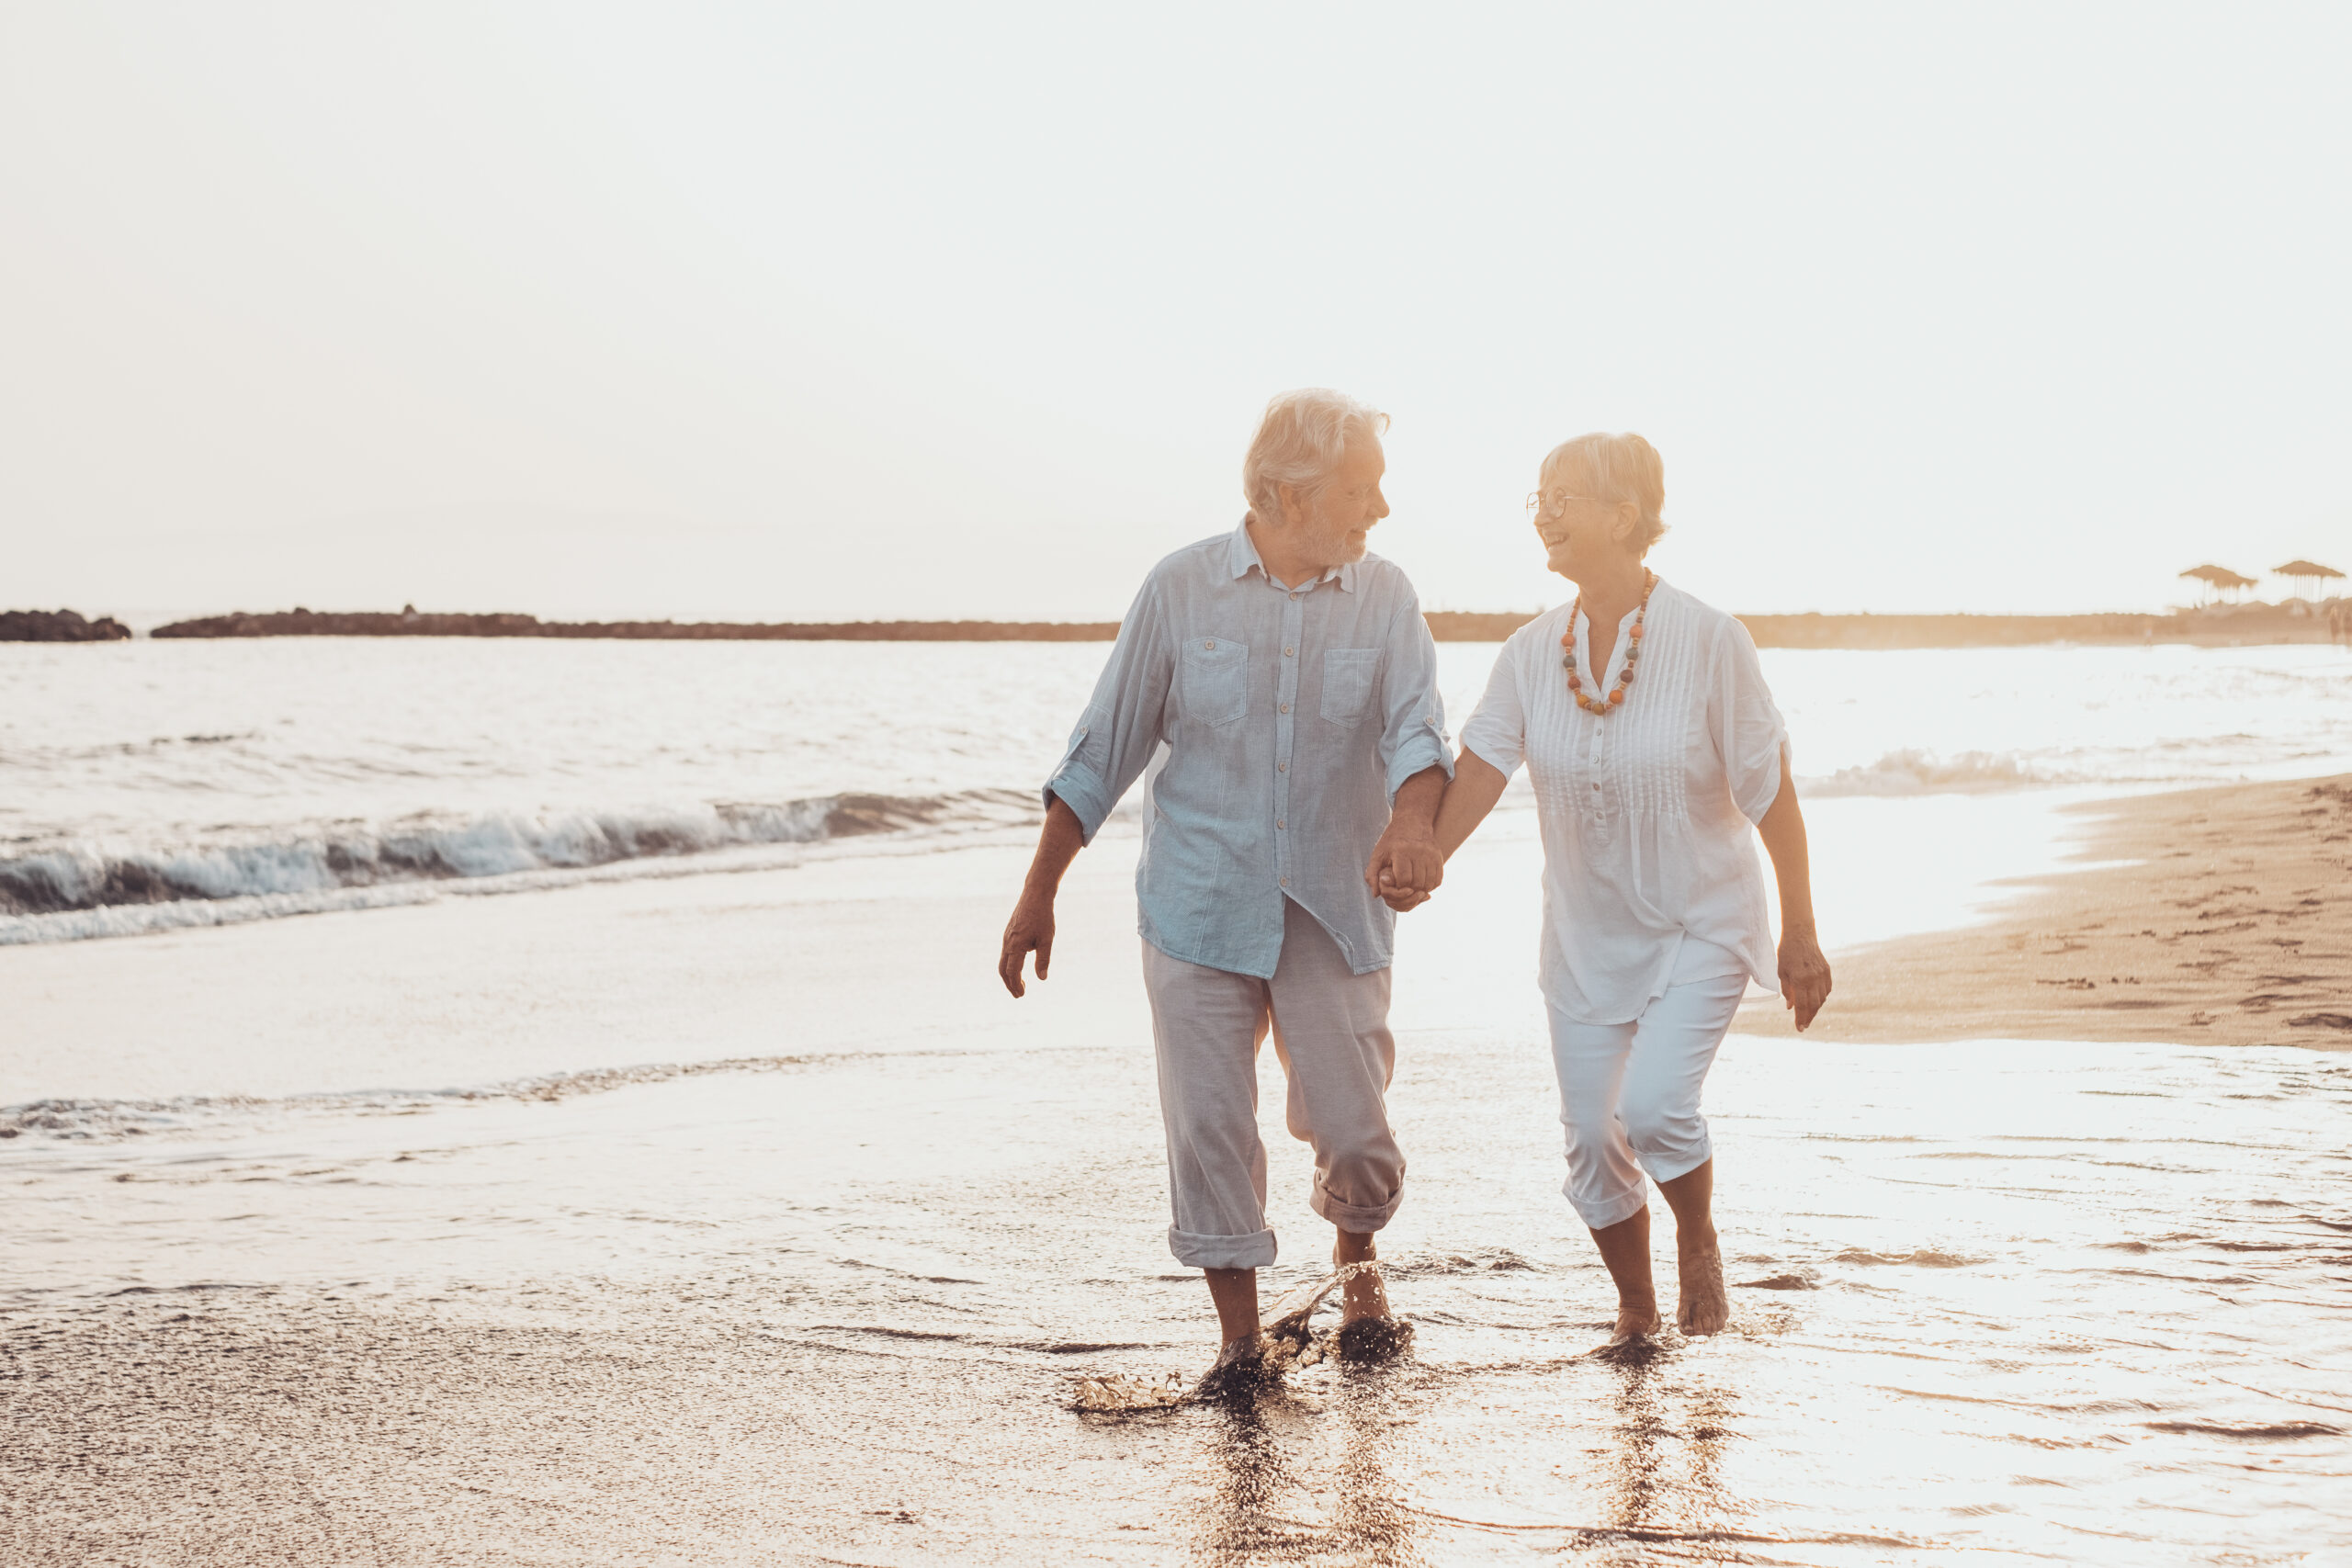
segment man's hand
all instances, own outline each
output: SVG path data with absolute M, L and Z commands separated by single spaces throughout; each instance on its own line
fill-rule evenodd
M 1444 861 L 1434 834 L 1434 819 L 1448 782 L 1444 769 L 1433 765 L 1410 778 L 1397 790 L 1387 826 L 1374 847 L 1363 876 L 1371 892 L 1399 912 L 1421 904 L 1442 883 Z
M 1394 817 L 1375 847 L 1364 874 L 1368 887 L 1394 908 L 1409 908 L 1422 901 L 1442 884 L 1445 862 L 1428 826 Z M 1410 897 L 1411 903 L 1400 905 L 1396 900 L 1398 897 Z
M 1801 1032 L 1811 1023 L 1830 994 L 1832 987 L 1831 970 L 1811 930 L 1785 930 L 1779 948 L 1778 973 L 1784 1006 L 1793 1010 L 1796 1029 Z
M 1047 977 L 1055 931 L 1053 895 L 1025 890 L 1003 933 L 999 970 L 1001 978 L 1011 995 L 1018 998 L 1025 994 L 1023 965 L 1029 954 L 1035 951 L 1036 978 L 1042 982 Z
M 1000 976 L 1012 997 L 1024 996 L 1023 964 L 1030 953 L 1035 952 L 1036 977 L 1042 981 L 1047 976 L 1055 931 L 1054 899 L 1063 875 L 1083 844 L 1084 833 L 1079 818 L 1065 800 L 1050 796 L 1038 846 L 1019 902 L 1003 933 L 999 969 Z

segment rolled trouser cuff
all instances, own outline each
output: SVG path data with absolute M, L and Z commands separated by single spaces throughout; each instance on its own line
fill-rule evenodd
M 1171 1225 L 1168 1233 L 1170 1248 L 1178 1261 L 1187 1267 L 1208 1269 L 1253 1269 L 1270 1267 L 1276 1261 L 1276 1237 L 1273 1229 L 1264 1228 L 1250 1234 L 1232 1235 L 1189 1233 Z
M 1318 1179 L 1312 1184 L 1308 1201 L 1314 1212 L 1340 1229 L 1360 1235 L 1379 1231 L 1388 1224 L 1401 1204 L 1403 1195 L 1401 1190 L 1384 1203 L 1377 1205 L 1351 1204 L 1333 1198 Z
M 1588 1228 L 1593 1230 L 1606 1229 L 1631 1219 L 1647 1207 L 1647 1187 L 1639 1187 L 1617 1198 L 1604 1201 L 1580 1200 L 1575 1191 L 1573 1179 L 1563 1186 L 1563 1192 Z
M 1650 1178 L 1661 1185 L 1688 1174 L 1711 1161 L 1713 1156 L 1711 1136 L 1703 1131 L 1696 1144 L 1670 1156 L 1647 1155 L 1636 1149 L 1636 1158 Z

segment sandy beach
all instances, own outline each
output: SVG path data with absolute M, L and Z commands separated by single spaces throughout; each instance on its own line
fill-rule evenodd
M 2083 804 L 2067 810 L 2088 829 L 2073 870 L 2032 880 L 1993 922 L 1876 943 L 1836 956 L 1836 997 L 1810 1032 L 1822 1040 L 1925 1042 L 1984 1038 L 2277 1044 L 2352 1050 L 2352 777 L 2222 786 Z M 1760 1035 L 1793 1032 L 1775 998 L 1758 998 L 1741 1013 L 1736 1028 Z
M 1558 1127 L 1532 970 L 1533 820 L 1501 814 L 1402 940 L 1395 1114 L 1409 1136 L 1413 1193 L 1382 1244 L 1418 1348 L 1386 1371 L 1316 1368 L 1246 1415 L 1194 1407 L 1117 1419 L 1071 1410 L 1077 1378 L 1197 1373 L 1209 1333 L 1198 1280 L 1166 1258 L 1163 1162 L 1132 921 L 1133 829 L 1106 835 L 1072 873 L 1055 978 L 1021 1005 L 991 993 L 994 931 L 1026 852 L 1000 842 L 1 951 L 16 1101 L 17 1135 L 0 1145 L 12 1207 L 0 1302 L 0 1559 L 28 1563 L 663 1563 L 1720 1562 L 1885 1562 L 1968 1550 L 1984 1562 L 2269 1561 L 2332 1540 L 2352 1472 L 2341 1393 L 2344 1213 L 2328 1199 L 2350 1078 L 2343 1057 L 2257 1044 L 1860 1044 L 1734 1034 L 1712 1085 L 1734 1329 L 1630 1364 L 1590 1357 L 1610 1322 L 1606 1280 L 1558 1196 Z M 1270 1056 L 1261 1084 L 1283 1254 L 1268 1294 L 1317 1276 L 1319 1243 Z M 1855 871 L 1834 906 L 1847 930 L 1902 900 Z M 2017 821 L 2019 802 L 1951 799 L 1914 822 Z M 2311 1191 L 2279 1193 L 2280 1161 L 2318 1162 Z M 1887 814 L 1822 812 L 1841 844 Z M 2290 814 L 2302 784 L 2244 792 Z

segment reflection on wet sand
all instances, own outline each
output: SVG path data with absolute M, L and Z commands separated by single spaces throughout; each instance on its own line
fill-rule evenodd
M 1734 1390 L 1681 1361 L 1672 1343 L 1650 1341 L 1597 1350 L 1576 1359 L 1584 1391 L 1595 1395 L 1595 1427 L 1567 1432 L 1607 1440 L 1556 1450 L 1552 1468 L 1583 1483 L 1596 1507 L 1590 1520 L 1525 1521 L 1476 1517 L 1434 1510 L 1415 1501 L 1408 1473 L 1444 1465 L 1443 1454 L 1414 1452 L 1413 1438 L 1437 1394 L 1454 1392 L 1489 1370 L 1412 1364 L 1343 1369 L 1328 1385 L 1279 1388 L 1255 1402 L 1237 1401 L 1216 1409 L 1204 1434 L 1198 1496 L 1169 1520 L 1187 1540 L 1193 1561 L 1229 1565 L 1329 1562 L 1387 1568 L 1534 1551 L 1582 1561 L 1755 1563 L 1758 1546 L 1904 1547 L 1898 1539 L 1862 1536 L 1794 1537 L 1763 1529 L 1722 1476 L 1724 1455 L 1738 1439 Z
M 1328 1385 L 1309 1393 L 1285 1389 L 1255 1402 L 1238 1403 L 1218 1410 L 1204 1454 L 1207 1481 L 1188 1529 L 1196 1561 L 1236 1563 L 1339 1561 L 1381 1568 L 1413 1568 L 1426 1561 L 1416 1541 L 1426 1523 L 1408 1504 L 1391 1461 L 1401 1434 L 1411 1423 L 1413 1368 L 1395 1366 L 1342 1368 Z
M 1721 1481 L 1720 1463 L 1724 1448 L 1732 1439 L 1730 1391 L 1703 1381 L 1691 1384 L 1678 1380 L 1672 1356 L 1653 1343 L 1618 1348 L 1607 1357 L 1616 1382 L 1614 1444 L 1600 1457 L 1609 1529 L 1643 1540 L 1703 1540 L 1731 1530 L 1743 1512 Z

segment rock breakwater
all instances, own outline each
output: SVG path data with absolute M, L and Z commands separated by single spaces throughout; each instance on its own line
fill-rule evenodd
M 645 621 L 583 622 L 545 621 L 526 614 L 429 614 L 410 606 L 398 613 L 239 612 L 159 626 L 151 635 L 159 638 L 298 637 L 453 637 L 714 640 L 1108 642 L 1118 633 L 1116 622 L 877 621 L 845 623 L 759 623 Z M 1773 615 L 1740 616 L 1760 648 L 1910 649 L 2077 644 L 2183 643 L 2225 645 L 2328 641 L 2352 611 L 2330 619 L 2327 607 L 2290 604 L 2224 605 L 2167 614 L 2098 614 L 2069 615 Z M 1425 617 L 1440 642 L 1499 642 L 1533 617 L 1526 613 L 1431 612 Z
M 108 616 L 91 621 L 74 610 L 62 609 L 55 611 L 18 610 L 0 612 L 0 641 L 30 642 L 93 642 L 128 639 L 133 635 L 127 626 Z

